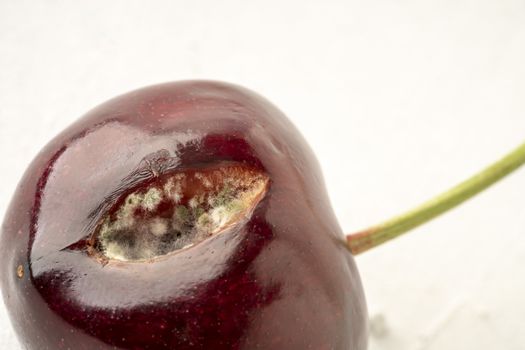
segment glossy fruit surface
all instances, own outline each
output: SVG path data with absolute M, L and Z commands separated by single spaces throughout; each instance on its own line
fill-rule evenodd
M 366 350 L 366 308 L 359 275 L 329 203 L 318 163 L 300 134 L 279 110 L 255 93 L 227 83 L 192 81 L 152 86 L 125 94 L 95 108 L 49 143 L 27 169 L 8 210 L 2 228 L 0 264 L 3 296 L 20 341 L 25 349 L 287 349 Z

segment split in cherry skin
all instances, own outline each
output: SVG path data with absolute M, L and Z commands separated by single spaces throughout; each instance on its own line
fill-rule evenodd
M 102 350 L 117 349 L 309 349 L 365 350 L 367 343 L 365 299 L 355 263 L 344 243 L 344 236 L 331 209 L 317 160 L 298 131 L 278 109 L 255 93 L 235 85 L 206 81 L 188 81 L 151 86 L 119 96 L 93 109 L 51 141 L 29 166 L 10 204 L 1 232 L 1 283 L 4 300 L 22 347 L 31 350 L 54 349 Z

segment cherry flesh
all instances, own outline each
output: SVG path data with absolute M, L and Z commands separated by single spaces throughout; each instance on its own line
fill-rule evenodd
M 96 350 L 123 349 L 311 349 L 366 350 L 366 309 L 360 278 L 329 203 L 318 163 L 299 132 L 278 109 L 261 97 L 241 87 L 218 82 L 190 81 L 153 86 L 125 94 L 96 107 L 50 142 L 30 165 L 19 185 L 2 225 L 0 256 L 1 285 L 5 302 L 22 347 L 29 350 L 60 349 Z

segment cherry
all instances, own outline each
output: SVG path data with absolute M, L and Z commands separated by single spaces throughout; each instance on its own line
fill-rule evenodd
M 23 348 L 34 350 L 53 349 L 315 349 L 366 350 L 366 308 L 360 278 L 329 203 L 317 161 L 299 132 L 279 110 L 257 94 L 237 86 L 216 82 L 190 81 L 153 86 L 125 94 L 96 107 L 50 142 L 35 159 L 26 172 L 11 203 L 2 228 L 0 264 L 2 290 L 9 314 Z

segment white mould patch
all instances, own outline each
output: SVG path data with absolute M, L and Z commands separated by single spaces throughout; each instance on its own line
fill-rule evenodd
M 247 219 L 266 192 L 269 184 L 269 178 L 263 173 L 245 166 L 228 165 L 190 170 L 168 175 L 146 188 L 139 189 L 127 195 L 119 206 L 112 213 L 105 216 L 94 237 L 91 251 L 104 260 L 137 261 L 150 260 L 182 249 L 186 249 Z
M 155 236 L 160 237 L 165 235 L 168 231 L 168 222 L 166 219 L 156 218 L 154 219 L 153 219 L 149 226 L 149 231 Z
M 156 209 L 157 206 L 160 202 L 162 198 L 162 195 L 159 189 L 155 188 L 152 188 L 148 190 L 148 191 L 144 196 L 142 202 L 142 207 L 146 209 L 151 211 Z

